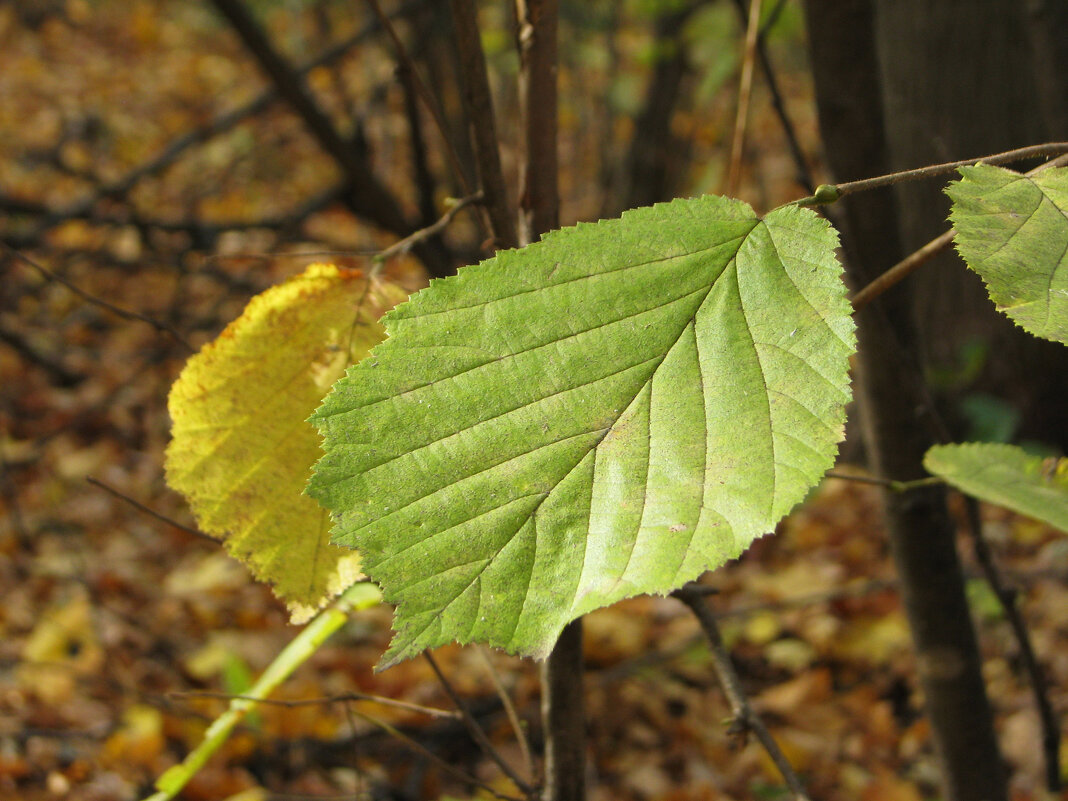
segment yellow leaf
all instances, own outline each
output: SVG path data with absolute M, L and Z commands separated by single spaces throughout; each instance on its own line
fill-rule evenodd
M 170 392 L 168 405 L 174 428 L 165 463 L 168 485 L 185 495 L 202 531 L 222 539 L 228 552 L 246 564 L 256 578 L 270 583 L 276 595 L 287 604 L 294 622 L 302 622 L 361 576 L 357 553 L 329 544 L 330 518 L 303 490 L 321 450 L 317 431 L 306 420 L 347 366 L 362 358 L 385 334 L 377 318 L 406 297 L 401 288 L 334 265 L 313 264 L 302 273 L 252 299 L 241 316 L 189 361 Z
M 67 702 L 75 691 L 78 678 L 99 672 L 105 654 L 98 639 L 92 617 L 92 608 L 87 593 L 78 592 L 49 608 L 37 622 L 22 648 L 22 662 L 17 668 L 16 675 L 20 686 L 33 692 L 48 703 L 61 705 Z

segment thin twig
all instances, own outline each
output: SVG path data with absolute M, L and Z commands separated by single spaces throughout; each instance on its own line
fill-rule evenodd
M 268 252 L 244 252 L 229 254 L 217 254 L 206 256 L 203 260 L 203 264 L 228 259 L 258 259 L 265 260 L 285 258 L 298 258 L 332 256 L 350 257 L 354 256 L 369 257 L 377 263 L 408 253 L 413 247 L 444 230 L 461 210 L 467 206 L 482 202 L 484 194 L 480 191 L 466 197 L 454 201 L 440 218 L 430 225 L 416 231 L 382 250 L 324 250 L 274 253 Z
M 26 236 L 21 236 L 18 241 L 29 244 L 37 241 L 45 231 L 66 220 L 87 217 L 97 202 L 106 197 L 118 198 L 124 196 L 143 179 L 158 174 L 176 162 L 189 148 L 206 142 L 232 129 L 246 119 L 264 111 L 280 98 L 275 86 L 271 86 L 247 103 L 231 110 L 220 113 L 204 126 L 185 133 L 172 140 L 155 155 L 133 168 L 117 180 L 95 188 L 91 193 L 67 208 L 53 211 L 40 204 L 22 204 L 21 208 L 7 208 L 20 213 L 44 215 L 44 219 Z M 376 32 L 380 26 L 376 20 L 349 37 L 295 68 L 296 74 L 302 78 L 316 68 L 335 62 L 355 46 Z M 420 6 L 425 0 L 407 3 L 397 9 L 396 14 L 401 16 Z
M 457 708 L 468 731 L 483 752 L 499 766 L 504 774 L 527 796 L 532 795 L 533 789 L 503 758 L 497 749 L 492 745 L 483 729 L 471 713 L 467 706 L 448 680 L 429 651 L 424 651 L 423 656 L 430 665 L 443 689 Z
M 412 163 L 412 179 L 417 193 L 420 225 L 425 226 L 431 224 L 437 216 L 435 204 L 437 182 L 429 164 L 428 152 L 420 106 L 419 94 L 415 86 L 415 79 L 411 70 L 401 68 L 396 71 L 403 93 L 405 116 L 408 123 L 410 148 Z
M 854 311 L 858 311 L 877 297 L 891 288 L 950 245 L 956 234 L 955 229 L 950 228 L 888 269 L 856 293 L 851 300 Z M 961 166 L 966 166 L 979 162 L 971 160 L 963 162 L 956 162 L 893 175 L 915 175 L 927 169 L 942 171 L 931 175 L 943 174 Z M 1025 176 L 1032 177 L 1048 169 L 1068 163 L 1068 152 L 1027 172 Z M 1008 153 L 977 160 L 986 163 L 1014 161 L 1022 157 L 1008 158 Z M 829 187 L 831 195 L 837 190 L 836 199 L 844 195 L 843 187 L 864 184 L 865 180 Z M 1063 150 L 1068 149 L 1068 143 L 1058 143 L 1054 145 L 1041 145 L 1010 152 L 1018 154 L 1023 151 L 1032 151 L 1038 148 L 1058 147 Z M 874 181 L 895 177 L 891 175 L 867 180 Z M 875 184 L 863 188 L 875 188 Z
M 346 141 L 309 91 L 305 82 L 271 41 L 267 34 L 241 0 L 212 0 L 213 5 L 230 23 L 260 67 L 265 72 L 280 94 L 302 120 L 319 145 L 331 156 L 345 175 L 353 191 L 347 194 L 346 201 L 354 213 L 398 235 L 403 235 L 412 229 L 393 193 L 378 178 L 362 155 Z
M 834 471 L 827 471 L 824 476 L 831 478 L 884 487 L 896 492 L 903 492 L 928 486 L 939 485 L 945 483 L 940 477 L 930 477 L 907 481 L 889 479 L 868 475 L 845 474 Z
M 174 340 L 191 352 L 195 350 L 182 336 L 179 332 L 169 325 L 140 313 L 123 309 L 103 299 L 90 294 L 62 276 L 47 268 L 0 240 L 0 249 L 13 258 L 33 268 L 46 278 L 61 284 L 66 287 L 77 296 L 124 319 L 140 321 L 149 325 L 158 331 L 166 333 L 171 336 Z
M 1061 790 L 1060 761 L 1060 729 L 1057 718 L 1049 699 L 1048 685 L 1034 650 L 1027 627 L 1023 620 L 1018 607 L 1016 591 L 1003 583 L 990 548 L 984 535 L 978 500 L 965 495 L 968 528 L 976 557 L 986 580 L 1001 604 L 1018 644 L 1023 667 L 1029 678 L 1041 723 L 1047 786 L 1051 794 Z
M 859 192 L 952 173 L 961 167 L 974 165 L 980 163 L 995 165 L 1010 163 L 1030 158 L 1058 156 L 1068 153 L 1068 142 L 1056 142 L 1025 147 L 977 158 L 945 163 L 892 173 L 871 178 L 837 184 L 829 187 L 837 192 L 835 199 Z M 1044 168 L 1055 165 L 1047 163 L 1039 167 Z M 1035 174 L 1034 169 L 1028 175 Z M 813 201 L 810 197 L 805 201 Z
M 809 194 L 815 191 L 815 185 L 793 124 L 789 116 L 770 58 L 766 44 L 766 36 L 777 20 L 785 4 L 785 0 L 778 0 L 760 28 L 756 41 L 756 54 L 766 81 L 773 108 L 779 120 L 797 171 L 796 180 Z M 744 25 L 747 18 L 746 0 L 734 0 Z
M 262 229 L 281 229 L 294 228 L 312 215 L 343 199 L 347 189 L 345 185 L 337 185 L 310 197 L 302 203 L 283 214 L 250 220 L 226 219 L 212 222 L 193 219 L 169 220 L 142 216 L 134 210 L 128 213 L 112 214 L 97 211 L 93 206 L 85 208 L 83 213 L 69 219 L 82 218 L 93 223 L 123 226 L 129 225 L 139 229 L 142 234 L 149 229 L 171 232 L 184 232 L 190 234 L 196 246 L 203 247 L 213 246 L 223 232 Z M 33 237 L 21 236 L 18 241 L 26 242 Z
M 351 710 L 353 714 L 368 723 L 381 729 L 430 761 L 440 769 L 466 782 L 483 789 L 503 801 L 527 801 L 516 797 L 503 793 L 474 776 L 451 765 L 418 742 L 395 727 L 383 721 L 379 720 L 357 710 Z
M 390 39 L 394 48 L 396 57 L 401 68 L 407 71 L 411 79 L 413 87 L 430 113 L 442 139 L 446 156 L 455 175 L 467 195 L 471 195 L 473 191 L 461 164 L 458 154 L 449 135 L 448 128 L 438 102 L 425 84 L 391 22 L 382 10 L 377 0 L 366 0 Z
M 220 541 L 197 529 L 185 525 L 154 510 L 131 497 L 93 477 L 87 476 L 85 481 L 107 492 L 144 513 L 162 522 L 217 545 Z
M 952 228 L 912 253 L 884 272 L 857 292 L 851 299 L 854 311 L 859 311 L 874 299 L 901 281 L 935 256 L 948 248 L 955 238 L 956 231 Z
M 459 720 L 461 716 L 459 712 L 430 707 L 377 695 L 356 692 L 341 693 L 337 695 L 303 699 L 283 699 L 259 698 L 237 694 L 209 691 L 183 691 L 168 693 L 166 697 L 177 700 L 183 700 L 205 698 L 210 699 L 233 700 L 237 699 L 253 701 L 259 704 L 293 708 L 308 706 L 322 706 L 344 702 L 369 702 L 426 715 L 434 718 Z
M 267 261 L 277 259 L 299 258 L 332 256 L 349 257 L 373 257 L 380 254 L 381 250 L 371 249 L 362 250 L 326 250 L 283 252 L 244 252 L 206 255 L 200 262 L 204 265 L 226 260 L 262 260 Z
M 740 80 L 738 105 L 731 151 L 726 194 L 731 197 L 736 196 L 740 180 L 746 128 L 752 89 L 753 66 L 755 61 L 761 4 L 761 0 L 751 0 L 749 7 L 744 56 Z
M 9 511 L 8 515 L 19 546 L 24 548 L 29 546 L 31 542 L 30 532 L 26 526 L 18 495 L 18 488 L 14 481 L 6 455 L 5 441 L 8 427 L 4 425 L 0 432 L 0 489 L 4 498 Z
M 499 674 L 489 657 L 485 648 L 479 647 L 476 650 L 492 682 L 504 709 L 514 733 L 522 755 L 527 775 L 531 777 L 531 784 L 537 784 L 535 766 L 530 743 L 513 702 L 502 682 Z
M 39 368 L 48 374 L 51 380 L 63 387 L 73 387 L 81 383 L 87 376 L 68 368 L 60 359 L 41 352 L 28 340 L 21 334 L 0 326 L 0 342 L 6 344 L 27 362 Z
M 862 582 L 852 582 L 830 590 L 790 597 L 781 600 L 756 602 L 710 613 L 717 621 L 742 617 L 770 611 L 786 611 L 844 599 L 862 597 L 878 592 L 898 589 L 896 580 L 869 579 Z M 598 683 L 603 686 L 622 679 L 641 670 L 668 662 L 685 654 L 694 646 L 706 640 L 704 633 L 698 633 L 671 647 L 642 653 L 598 674 Z M 692 582 L 689 587 L 700 593 L 713 588 Z
M 769 12 L 765 15 L 765 19 L 760 28 L 758 43 L 768 35 L 777 22 L 786 4 L 786 0 L 778 0 Z
M 742 733 L 751 732 L 755 735 L 776 766 L 797 801 L 807 801 L 808 796 L 797 775 L 765 725 L 750 704 L 722 640 L 715 617 L 705 602 L 703 595 L 694 591 L 687 585 L 671 593 L 674 597 L 691 609 L 698 620 L 707 638 L 715 671 L 735 718 L 735 725 L 740 727 Z
M 376 262 L 382 262 L 390 258 L 406 254 L 415 246 L 421 242 L 443 231 L 463 208 L 482 201 L 484 194 L 480 191 L 455 202 L 445 213 L 442 217 L 432 224 L 415 232 L 377 253 L 372 259 Z

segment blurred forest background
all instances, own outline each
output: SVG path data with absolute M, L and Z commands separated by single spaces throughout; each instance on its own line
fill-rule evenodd
M 370 255 L 435 220 L 466 191 L 443 154 L 439 132 L 367 4 L 350 0 L 251 0 L 244 6 L 307 89 L 334 139 L 276 91 L 220 9 L 238 4 L 162 0 L 17 0 L 0 5 L 0 239 L 33 261 L 0 252 L 0 798 L 129 801 L 150 794 L 152 780 L 196 745 L 226 701 L 187 693 L 240 694 L 293 635 L 283 607 L 216 544 L 198 534 L 182 500 L 162 482 L 162 454 L 168 438 L 167 391 L 188 356 L 237 316 L 250 297 L 318 260 L 367 267 Z M 815 798 L 905 801 L 935 797 L 938 779 L 874 489 L 829 478 L 805 505 L 740 560 L 715 574 L 715 606 L 748 690 Z M 729 0 L 594 0 L 560 4 L 560 157 L 563 224 L 595 219 L 674 196 L 725 191 L 744 46 L 744 5 Z M 445 761 L 508 793 L 512 787 L 452 718 L 336 698 L 359 691 L 451 710 L 449 699 L 422 659 L 371 674 L 388 640 L 390 611 L 362 612 L 283 687 L 280 699 L 325 699 L 309 705 L 262 707 L 184 792 L 183 799 L 430 799 L 474 792 L 424 755 L 367 720 L 385 721 Z M 675 600 L 644 597 L 592 614 L 585 624 L 593 799 L 782 798 L 778 775 L 758 746 L 732 737 L 696 623 Z M 824 175 L 801 7 L 791 0 L 767 3 L 761 51 L 776 76 L 774 93 L 763 73 L 755 79 L 738 195 L 762 212 L 801 195 Z M 992 507 L 983 511 L 998 559 L 1016 586 L 1058 711 L 1068 708 L 1068 541 L 1054 532 Z M 1044 799 L 1039 726 L 1001 608 L 964 554 L 1002 746 L 1012 767 L 1014 799 Z M 474 160 L 463 120 L 448 5 L 431 0 L 383 3 L 438 102 L 463 171 L 474 185 Z M 504 173 L 511 192 L 519 183 L 518 64 L 509 2 L 483 2 L 480 19 L 493 88 Z M 391 274 L 412 289 L 492 252 L 466 212 L 415 255 L 389 263 Z M 521 758 L 484 662 L 475 649 L 444 648 L 437 659 L 507 758 Z M 537 743 L 537 671 L 531 663 L 492 653 L 491 659 Z M 1018 412 L 977 395 L 966 417 L 989 439 L 1011 437 Z

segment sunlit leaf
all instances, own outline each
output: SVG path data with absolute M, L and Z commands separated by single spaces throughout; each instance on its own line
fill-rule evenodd
M 317 432 L 306 420 L 344 369 L 383 338 L 379 315 L 406 297 L 396 286 L 365 279 L 360 271 L 313 264 L 303 273 L 253 298 L 242 315 L 188 362 L 168 396 L 174 435 L 166 453 L 166 474 L 169 485 L 186 496 L 202 530 L 222 539 L 229 553 L 246 563 L 258 579 L 269 582 L 277 595 L 287 603 L 295 621 L 307 619 L 323 602 L 347 588 L 360 574 L 359 555 L 329 543 L 329 517 L 314 500 L 302 494 L 312 466 L 321 453 Z
M 432 285 L 384 318 L 390 338 L 341 380 L 313 417 L 326 439 L 309 491 L 336 514 L 336 541 L 360 549 L 368 573 L 398 607 L 386 665 L 451 640 L 480 642 L 542 658 L 567 622 L 583 613 L 639 593 L 664 593 L 738 555 L 798 503 L 832 463 L 843 428 L 853 330 L 830 226 L 811 211 L 787 205 L 761 219 L 743 202 L 704 196 L 632 211 L 617 219 L 554 232 L 525 250 L 508 251 Z
M 927 470 L 961 491 L 986 502 L 996 504 L 1037 519 L 1068 532 L 1068 459 L 1033 456 L 1016 446 L 990 443 L 969 443 L 933 446 L 925 455 L 924 464 Z
M 988 165 L 961 168 L 963 178 L 947 187 L 947 192 L 953 200 L 951 219 L 957 232 L 956 247 L 969 266 L 982 277 L 997 308 L 1033 335 L 1068 344 L 1068 168 L 1050 168 L 1032 177 Z

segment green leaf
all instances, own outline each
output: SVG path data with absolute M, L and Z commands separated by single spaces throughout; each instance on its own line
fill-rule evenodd
M 953 201 L 951 220 L 957 232 L 956 247 L 970 268 L 981 276 L 997 308 L 1032 335 L 1068 344 L 1068 168 L 1051 168 L 1030 177 L 988 164 L 961 168 L 962 179 L 951 184 L 946 190 Z
M 165 463 L 168 485 L 185 495 L 202 531 L 220 537 L 230 554 L 247 564 L 257 578 L 271 583 L 276 594 L 287 603 L 295 623 L 305 621 L 327 600 L 348 588 L 361 575 L 358 555 L 329 543 L 329 516 L 302 491 L 321 452 L 317 432 L 305 420 L 348 365 L 362 357 L 385 335 L 377 317 L 406 296 L 398 287 L 364 278 L 360 272 L 319 264 L 252 299 L 241 316 L 188 362 L 169 394 L 168 408 L 174 425 Z
M 780 207 L 762 220 L 744 202 L 705 196 L 627 212 L 622 218 L 553 232 L 524 250 L 508 251 L 432 285 L 383 318 L 390 338 L 340 380 L 313 418 L 326 439 L 308 491 L 336 514 L 335 541 L 361 550 L 368 573 L 397 606 L 394 640 L 383 667 L 450 640 L 483 642 L 514 652 L 544 658 L 567 622 L 591 610 L 640 593 L 665 593 L 740 554 L 755 538 L 770 531 L 832 464 L 843 429 L 854 328 L 834 252 L 838 238 L 825 220 L 798 206 Z
M 959 490 L 983 501 L 1003 506 L 1017 512 L 1038 519 L 1068 533 L 1068 459 L 1033 456 L 1016 446 L 990 443 L 970 443 L 933 446 L 924 457 L 925 468 Z

